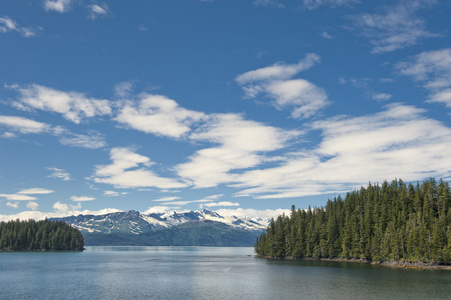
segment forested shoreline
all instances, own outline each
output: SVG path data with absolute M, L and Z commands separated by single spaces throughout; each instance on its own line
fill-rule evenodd
M 348 193 L 344 199 L 340 196 L 328 201 L 325 207 L 303 210 L 293 207 L 289 216 L 281 215 L 276 220 L 272 220 L 266 231 L 256 240 L 255 251 L 258 256 L 280 258 L 351 259 L 363 260 L 371 262 L 381 262 L 396 261 L 410 263 L 451 264 L 451 213 L 449 209 L 451 201 L 449 184 L 441 180 L 437 181 L 432 178 L 421 183 L 407 185 L 401 180 L 393 180 L 390 184 L 386 181 L 381 185 L 370 184 L 366 187 Z
M 84 240 L 82 234 L 77 230 L 64 222 L 58 221 L 51 221 L 47 220 L 37 221 L 31 219 L 27 221 L 18 221 L 0 222 L 0 251 L 52 251 L 63 250 L 80 251 L 84 249 Z

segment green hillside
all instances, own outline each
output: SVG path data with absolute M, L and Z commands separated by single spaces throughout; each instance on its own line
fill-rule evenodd
M 431 179 L 415 185 L 406 184 L 401 180 L 395 180 L 390 183 L 384 182 L 381 186 L 370 184 L 365 188 L 348 193 L 344 199 L 340 197 L 328 201 L 325 207 L 303 210 L 292 208 L 290 216 L 283 215 L 272 221 L 264 234 L 259 237 L 254 249 L 258 255 L 270 257 L 328 258 L 364 259 L 374 261 L 388 261 L 425 262 L 443 264 L 451 264 L 451 214 L 450 209 L 451 200 L 449 183 Z
M 43 251 L 66 250 L 83 250 L 84 244 L 84 240 L 82 234 L 77 230 L 64 222 L 58 221 L 52 221 L 46 220 L 37 222 L 33 220 L 23 221 L 15 220 L 17 221 L 1 222 L 0 225 L 0 251 Z

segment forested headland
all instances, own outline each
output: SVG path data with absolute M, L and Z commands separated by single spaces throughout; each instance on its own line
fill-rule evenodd
M 18 221 L 0 222 L 0 251 L 44 251 L 67 250 L 84 250 L 84 240 L 82 234 L 76 229 L 61 221 L 50 221 L 46 219 L 41 221 L 30 220 L 26 221 Z
M 451 213 L 449 208 L 451 201 L 449 184 L 443 180 L 437 181 L 432 178 L 421 183 L 407 185 L 401 180 L 395 180 L 390 183 L 386 181 L 381 185 L 370 184 L 365 188 L 348 193 L 344 199 L 340 196 L 328 201 L 325 207 L 303 210 L 293 207 L 289 216 L 282 215 L 271 221 L 266 231 L 257 240 L 254 251 L 260 256 L 278 258 L 302 258 L 331 259 L 335 258 L 368 260 L 374 262 L 399 261 L 413 263 L 418 262 L 451 265 Z

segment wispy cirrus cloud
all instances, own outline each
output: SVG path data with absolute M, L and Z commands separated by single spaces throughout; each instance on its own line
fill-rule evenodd
M 111 191 L 104 191 L 104 196 L 115 197 L 126 195 L 128 194 L 127 192 L 123 192 Z
M 3 16 L 5 17 L 0 17 L 0 32 L 4 33 L 11 32 L 17 32 L 24 37 L 28 38 L 36 36 L 38 34 L 39 30 L 42 30 L 42 28 L 38 28 L 24 27 L 18 25 L 17 22 L 10 18 L 11 17 Z
M 386 101 L 392 98 L 392 95 L 387 93 L 379 92 L 376 91 L 371 88 L 371 82 L 372 80 L 368 78 L 362 78 L 358 79 L 354 78 L 347 79 L 343 78 L 339 78 L 339 83 L 343 85 L 346 84 L 350 84 L 352 87 L 360 89 L 364 91 L 365 95 L 369 98 L 373 100 L 380 101 Z M 386 80 L 388 79 L 384 79 L 380 82 L 392 82 Z
M 154 187 L 164 189 L 168 189 L 186 187 L 187 184 L 177 180 L 158 176 L 158 175 L 149 168 L 154 164 L 148 157 L 135 153 L 131 150 L 126 148 L 113 148 L 110 152 L 110 158 L 113 162 L 108 165 L 100 165 L 96 166 L 94 174 L 89 178 L 97 183 L 110 184 L 118 188 L 131 188 Z
M 181 199 L 181 197 L 176 196 L 172 196 L 171 197 L 167 197 L 159 198 L 152 201 L 154 202 L 168 202 Z
M 52 167 L 50 167 L 46 169 L 52 172 L 52 173 L 46 177 L 60 179 L 64 181 L 68 181 L 72 179 L 71 178 L 70 174 L 63 169 Z
M 307 54 L 305 58 L 301 59 L 298 63 L 294 64 L 287 64 L 279 62 L 271 66 L 265 67 L 238 75 L 235 79 L 241 85 L 257 81 L 276 80 L 281 80 L 288 79 L 299 73 L 299 72 L 307 70 L 316 64 L 320 62 L 320 58 L 318 55 L 311 53 L 312 54 Z
M 167 206 L 167 205 L 180 207 L 193 203 L 200 203 L 201 207 L 205 206 L 209 206 L 207 204 L 211 203 L 216 200 L 222 197 L 224 195 L 222 194 L 215 194 L 217 195 L 212 195 L 205 197 L 201 199 L 193 200 L 179 200 L 183 198 L 179 197 L 166 197 L 154 200 L 152 201 L 157 202 L 164 202 L 160 204 Z M 228 206 L 226 205 L 221 205 L 224 206 Z
M 86 196 L 72 196 L 70 199 L 75 202 L 81 202 L 92 201 L 96 199 L 94 197 Z
M 108 14 L 109 10 L 108 6 L 106 3 L 102 3 L 100 4 L 94 4 L 88 5 L 89 14 L 89 18 L 93 20 L 99 17 L 100 16 L 104 16 Z
M 225 207 L 236 206 L 240 206 L 240 204 L 236 202 L 224 201 L 220 201 L 222 202 L 217 202 L 207 203 L 203 204 L 203 206 L 208 207 Z
M 118 122 L 127 126 L 127 127 L 148 133 L 175 138 L 179 138 L 191 131 L 191 126 L 203 119 L 206 116 L 202 113 L 185 109 L 181 107 L 173 100 L 161 95 L 155 95 L 143 94 L 141 99 L 138 103 L 134 102 L 126 102 L 124 106 L 120 109 L 115 119 Z
M 82 1 L 66 0 L 45 0 L 44 5 L 44 9 L 47 11 L 54 11 L 60 13 L 66 13 L 72 10 L 75 5 L 83 5 L 87 11 L 87 18 L 94 20 L 101 16 L 107 15 L 110 11 L 108 5 L 104 2 L 98 2 L 85 5 Z
M 412 77 L 415 80 L 423 85 L 423 87 L 430 91 L 428 102 L 433 102 L 442 103 L 451 108 L 451 48 L 448 48 L 439 50 L 423 52 L 415 56 L 412 61 L 401 62 L 396 65 L 401 74 Z
M 27 118 L 16 116 L 8 116 L 2 115 L 0 118 L 0 126 L 7 128 L 18 133 L 27 134 L 37 134 L 50 132 L 51 128 L 51 125 L 45 123 L 32 120 Z
M 38 198 L 22 194 L 0 194 L 0 197 L 6 198 L 7 200 L 16 201 L 24 201 L 35 200 Z
M 222 216 L 227 217 L 231 217 L 235 216 L 239 218 L 260 218 L 258 219 L 265 218 L 277 218 L 277 216 L 284 214 L 289 216 L 290 210 L 286 209 L 274 209 L 276 210 L 270 209 L 262 210 L 254 209 L 250 209 L 236 208 L 234 209 L 226 208 L 214 210 Z
M 48 11 L 55 11 L 59 13 L 65 13 L 71 10 L 72 6 L 72 0 L 45 0 L 44 5 L 45 10 Z
M 263 153 L 284 148 L 290 140 L 303 134 L 298 131 L 285 131 L 278 128 L 265 125 L 258 122 L 246 120 L 240 115 L 232 114 L 218 114 L 210 116 L 210 120 L 190 135 L 191 140 L 199 142 L 205 142 L 217 144 L 217 146 L 198 150 L 195 154 L 190 157 L 188 162 L 177 165 L 175 168 L 180 177 L 188 179 L 193 183 L 195 187 L 210 187 L 215 186 L 221 183 L 227 183 L 235 181 L 235 176 L 231 171 L 242 170 L 254 167 L 269 160 Z
M 451 148 L 451 129 L 440 122 L 423 116 L 424 110 L 412 106 L 400 104 L 391 104 L 381 113 L 359 117 L 350 117 L 342 116 L 312 123 L 312 130 L 321 130 L 323 138 L 316 149 L 301 151 L 289 154 L 284 162 L 277 167 L 248 171 L 241 175 L 233 186 L 244 189 L 236 194 L 238 196 L 251 196 L 259 198 L 283 198 L 342 192 L 365 184 L 369 181 L 382 181 L 388 178 L 401 178 L 408 181 L 431 177 L 447 178 L 451 161 L 446 149 Z
M 160 203 L 164 205 L 169 205 L 174 206 L 174 205 L 179 207 L 194 203 L 207 203 L 212 201 L 207 199 L 206 199 L 203 199 L 199 200 L 195 200 L 177 201 L 173 201 Z
M 115 85 L 114 88 L 115 96 L 120 98 L 124 98 L 128 96 L 129 96 L 133 89 L 134 84 L 133 81 L 124 81 Z
M 16 116 L 0 116 L 0 129 L 5 129 L 1 137 L 8 138 L 13 138 L 17 136 L 17 134 L 49 134 L 57 137 L 62 145 L 65 145 L 73 147 L 78 147 L 90 149 L 96 149 L 104 147 L 107 145 L 103 135 L 93 130 L 88 131 L 88 134 L 83 134 L 73 133 L 63 127 L 57 126 L 52 126 L 46 123 L 35 121 L 24 117 Z
M 79 124 L 82 120 L 96 116 L 110 115 L 112 112 L 111 106 L 108 100 L 95 99 L 86 97 L 84 94 L 77 92 L 66 92 L 35 84 L 25 86 L 12 85 L 8 87 L 17 91 L 21 95 L 17 101 L 12 104 L 17 108 L 28 111 L 36 109 L 46 111 L 58 113 L 62 114 L 64 118 L 77 124 Z
M 89 149 L 98 149 L 107 146 L 104 136 L 98 132 L 91 129 L 87 134 L 77 134 L 65 131 L 63 136 L 62 134 L 59 140 L 61 144 L 74 147 L 79 147 Z
M 96 211 L 88 210 L 81 210 L 81 206 L 68 205 L 59 201 L 53 205 L 54 211 L 50 212 L 44 212 L 29 210 L 31 211 L 24 211 L 17 214 L 11 215 L 0 215 L 0 221 L 6 221 L 19 219 L 20 220 L 27 220 L 31 219 L 38 220 L 42 220 L 46 218 L 59 218 L 68 216 L 79 215 L 102 215 L 116 212 L 120 212 L 121 210 L 110 208 L 101 209 Z
M 28 189 L 24 189 L 17 193 L 22 194 L 49 194 L 54 193 L 54 190 L 51 190 L 43 188 L 30 188 Z
M 301 59 L 297 64 L 291 64 L 277 63 L 273 65 L 244 73 L 235 78 L 236 82 L 242 86 L 246 98 L 253 99 L 262 93 L 266 96 L 274 100 L 272 103 L 277 109 L 288 108 L 292 110 L 291 115 L 295 118 L 308 118 L 314 115 L 323 108 L 329 104 L 329 101 L 326 92 L 312 83 L 304 79 L 290 79 L 295 75 L 310 68 L 321 60 L 317 54 L 307 54 L 305 58 Z
M 381 14 L 371 14 L 367 13 L 352 17 L 356 30 L 360 31 L 365 37 L 369 38 L 370 43 L 373 47 L 371 53 L 376 54 L 390 52 L 415 45 L 424 38 L 435 37 L 439 35 L 426 31 L 426 25 L 424 20 L 416 16 L 415 12 L 424 7 L 424 4 L 432 1 L 403 1 L 394 6 L 386 8 L 385 12 Z

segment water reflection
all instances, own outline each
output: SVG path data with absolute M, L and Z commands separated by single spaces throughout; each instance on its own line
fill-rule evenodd
M 253 248 L 175 247 L 121 247 L 87 247 L 87 251 L 76 253 L 0 253 L 0 279 L 1 299 L 33 299 L 40 298 L 71 299 L 77 298 L 88 299 L 234 299 L 239 298 L 256 299 L 447 299 L 451 293 L 451 272 L 437 270 L 425 270 L 397 269 L 358 263 L 311 261 L 269 260 L 252 257 Z

